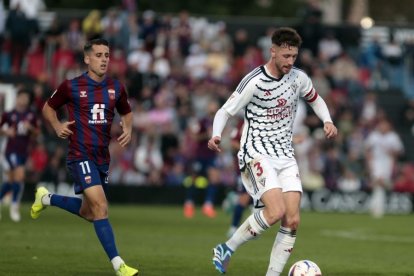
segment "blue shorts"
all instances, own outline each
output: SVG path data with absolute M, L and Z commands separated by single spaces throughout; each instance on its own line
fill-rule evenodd
M 82 161 L 72 161 L 67 163 L 67 167 L 70 174 L 73 179 L 74 183 L 74 188 L 75 194 L 81 194 L 86 189 L 93 186 L 101 184 L 106 194 L 108 184 L 108 180 L 109 164 L 99 165 L 90 160 L 84 160 Z
M 218 168 L 217 159 L 218 158 L 215 157 L 211 158 L 202 158 L 194 160 L 192 164 L 192 168 L 193 172 L 197 173 L 197 174 L 206 176 L 209 169 L 212 168 Z
M 5 156 L 7 163 L 8 167 L 9 166 L 8 170 L 12 170 L 20 166 L 25 166 L 26 160 L 27 160 L 27 156 L 14 153 L 9 153 L 11 154 L 6 154 Z

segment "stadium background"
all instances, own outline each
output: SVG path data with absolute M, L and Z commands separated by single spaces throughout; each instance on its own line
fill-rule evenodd
M 111 42 L 112 54 L 109 74 L 117 77 L 126 84 L 134 113 L 134 139 L 127 150 L 123 150 L 115 143 L 111 144 L 112 159 L 111 170 L 111 202 L 181 204 L 184 199 L 183 181 L 187 175 L 188 160 L 193 158 L 191 131 L 196 120 L 205 116 L 207 103 L 213 101 L 223 103 L 243 75 L 266 60 L 269 37 L 265 35 L 273 27 L 288 25 L 297 28 L 305 40 L 297 65 L 307 71 L 320 95 L 327 101 L 341 135 L 333 143 L 320 140 L 320 125 L 310 111 L 301 120 L 301 134 L 306 135 L 307 148 L 302 148 L 298 158 L 299 164 L 309 164 L 302 175 L 306 192 L 303 208 L 324 211 L 328 210 L 361 212 L 365 211 L 370 192 L 363 142 L 381 116 L 389 117 L 404 143 L 405 150 L 394 170 L 394 181 L 389 194 L 389 213 L 412 213 L 412 194 L 414 190 L 414 148 L 412 144 L 414 116 L 414 35 L 412 6 L 408 0 L 391 3 L 387 1 L 276 1 L 268 0 L 246 1 L 206 1 L 202 6 L 196 1 L 44 1 L 45 6 L 35 6 L 43 1 L 24 1 L 24 16 L 16 16 L 9 5 L 19 1 L 0 1 L 0 111 L 12 109 L 15 91 L 24 86 L 34 93 L 33 108 L 39 112 L 44 101 L 64 78 L 70 78 L 84 70 L 81 47 L 85 39 L 101 35 Z M 42 133 L 33 144 L 24 200 L 32 200 L 34 186 L 42 182 L 64 193 L 70 193 L 71 189 L 65 170 L 65 142 L 56 138 L 51 128 L 42 122 Z M 225 152 L 221 155 L 222 185 L 216 204 L 220 204 L 234 185 L 236 174 L 228 141 L 224 141 Z M 12 26 L 5 23 L 11 15 L 15 16 Z M 119 133 L 119 125 L 114 123 L 113 134 Z

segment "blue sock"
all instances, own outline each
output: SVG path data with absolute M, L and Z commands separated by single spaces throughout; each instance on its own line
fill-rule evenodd
M 22 186 L 23 184 L 19 182 L 14 182 L 11 184 L 12 194 L 12 202 L 15 203 L 19 201 L 20 195 L 20 191 L 22 190 Z
M 210 203 L 213 204 L 214 204 L 215 199 L 218 185 L 210 184 L 209 184 L 207 188 L 206 195 L 206 197 L 205 201 Z
M 111 225 L 108 219 L 103 219 L 99 220 L 96 220 L 93 222 L 95 230 L 96 233 L 106 253 L 110 260 L 119 255 L 116 247 L 115 240 Z
M 244 209 L 246 208 L 238 203 L 235 207 L 232 220 L 232 226 L 238 227 L 240 223 Z
M 65 210 L 69 212 L 79 216 L 79 212 L 81 207 L 82 201 L 80 198 L 63 196 L 55 194 L 54 193 L 51 197 L 51 201 L 50 202 L 52 206 L 55 206 Z
M 191 186 L 186 189 L 186 193 L 185 200 L 187 201 L 191 201 L 191 203 L 194 199 L 195 193 L 196 193 L 196 189 L 193 183 Z
M 12 186 L 9 182 L 5 182 L 1 187 L 0 192 L 0 200 L 3 199 L 4 196 L 11 190 Z

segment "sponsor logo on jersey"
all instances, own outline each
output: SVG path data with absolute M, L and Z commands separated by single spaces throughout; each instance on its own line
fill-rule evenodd
M 271 96 L 272 95 L 271 91 L 267 90 L 264 92 L 264 96 Z
M 282 107 L 286 105 L 287 101 L 286 99 L 282 98 L 278 99 L 277 98 L 277 103 L 276 107 Z
M 108 89 L 108 94 L 110 99 L 113 100 L 115 99 L 115 90 L 113 89 Z
M 82 91 L 84 90 L 80 91 L 80 97 L 82 98 L 87 97 L 87 95 L 86 91 Z
M 88 121 L 89 123 L 90 124 L 107 124 L 108 122 L 106 118 L 105 117 L 105 104 L 94 104 L 93 108 L 90 110 L 92 117 L 93 118 Z
M 272 108 L 267 110 L 267 119 L 272 120 L 278 120 L 286 118 L 292 116 L 292 110 L 290 106 L 281 106 L 283 107 L 278 107 Z

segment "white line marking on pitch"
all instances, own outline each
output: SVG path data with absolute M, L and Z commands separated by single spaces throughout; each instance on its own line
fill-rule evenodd
M 360 231 L 356 230 L 324 230 L 320 232 L 324 236 L 334 237 L 338 237 L 346 239 L 358 240 L 363 241 L 374 241 L 393 242 L 410 243 L 414 243 L 414 237 L 412 237 L 404 236 L 406 237 L 388 235 L 370 234 L 366 234 Z

